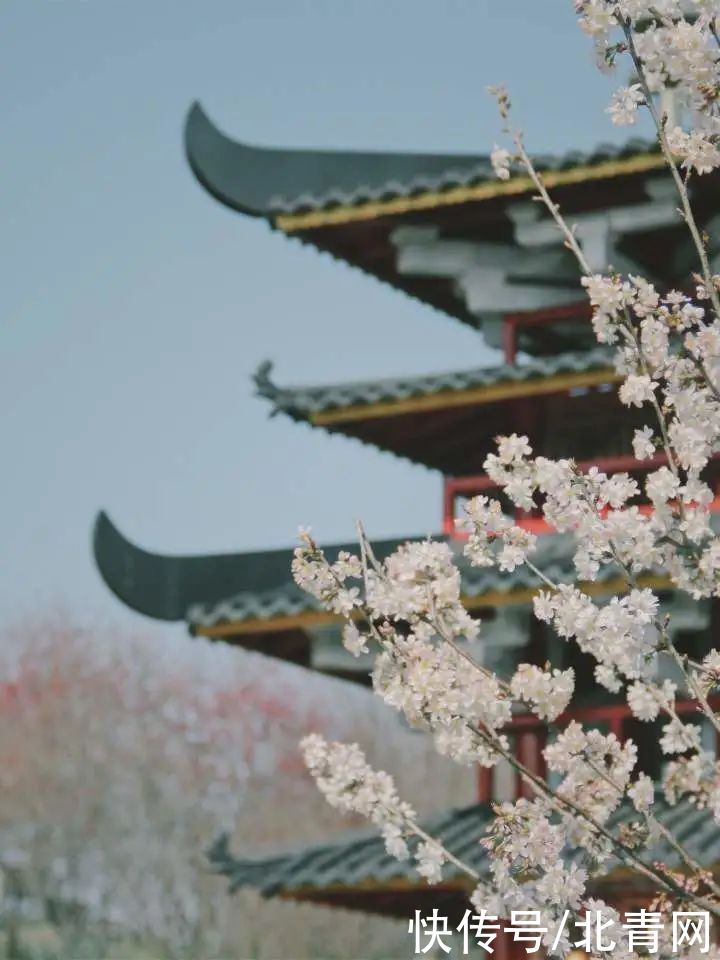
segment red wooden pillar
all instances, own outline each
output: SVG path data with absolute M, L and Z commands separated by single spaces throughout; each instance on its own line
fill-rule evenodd
M 493 947 L 493 956 L 494 960 L 515 960 L 519 955 L 516 951 L 518 946 L 522 947 L 522 944 L 515 944 L 510 935 L 502 929 L 498 931 L 496 939 L 491 946 Z M 502 928 L 506 921 L 500 920 L 499 923 Z M 522 950 L 526 957 L 529 956 Z M 513 949 L 514 945 L 516 949 Z
M 610 732 L 614 734 L 621 743 L 624 739 L 624 720 L 623 709 L 621 706 L 615 709 L 608 707 L 608 721 Z
M 545 727 L 539 726 L 534 729 L 521 732 L 515 735 L 515 756 L 529 771 L 544 779 L 546 774 L 546 767 L 543 753 L 547 738 L 547 733 Z M 532 797 L 536 791 L 517 772 L 516 779 L 516 797 Z
M 450 538 L 456 534 L 455 520 L 455 497 L 456 493 L 452 477 L 445 477 L 443 481 L 443 533 Z
M 493 768 L 480 766 L 478 770 L 477 791 L 477 798 L 479 803 L 490 803 L 493 798 Z
M 507 316 L 503 318 L 502 335 L 502 346 L 505 363 L 510 364 L 515 363 L 517 352 L 517 321 L 515 317 Z

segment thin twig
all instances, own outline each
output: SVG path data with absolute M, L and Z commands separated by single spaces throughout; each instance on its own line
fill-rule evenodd
M 685 665 L 684 659 L 665 630 L 662 637 L 667 651 L 677 664 L 683 677 L 687 683 L 690 691 L 695 696 L 699 703 L 703 713 L 710 721 L 717 732 L 720 733 L 720 720 L 711 707 L 700 686 Z
M 514 142 L 521 160 L 532 181 L 545 205 L 565 239 L 566 246 L 573 252 L 581 268 L 583 274 L 588 277 L 592 275 L 592 270 L 572 230 L 567 224 L 562 216 L 558 205 L 552 199 L 541 176 L 535 167 L 525 148 L 521 134 L 517 131 L 513 136 Z
M 452 863 L 476 882 L 480 882 L 480 875 L 472 868 L 466 864 L 449 851 L 441 842 L 428 834 L 413 821 L 405 820 L 408 825 L 418 837 L 440 849 L 447 860 Z

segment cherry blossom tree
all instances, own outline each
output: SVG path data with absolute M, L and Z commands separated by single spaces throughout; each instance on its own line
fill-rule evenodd
M 576 584 L 553 582 L 533 561 L 537 538 L 504 515 L 499 502 L 478 495 L 466 505 L 464 557 L 471 565 L 509 571 L 526 564 L 544 585 L 534 598 L 534 616 L 593 659 L 596 685 L 625 698 L 635 719 L 646 722 L 665 717 L 660 745 L 667 761 L 658 784 L 638 770 L 636 743 L 571 722 L 545 750 L 545 761 L 557 785 L 551 786 L 514 756 L 504 730 L 517 708 L 552 722 L 573 702 L 574 672 L 520 663 L 511 676 L 499 676 L 469 652 L 468 640 L 482 645 L 482 624 L 468 614 L 461 601 L 459 572 L 447 543 L 406 543 L 380 563 L 359 527 L 359 551 L 329 563 L 308 532 L 302 532 L 293 567 L 295 580 L 327 609 L 345 618 L 344 644 L 353 653 L 377 650 L 372 680 L 376 693 L 415 726 L 430 731 L 437 749 L 459 763 L 491 767 L 503 760 L 514 766 L 531 795 L 500 806 L 486 842 L 493 879 L 488 885 L 420 828 L 414 809 L 400 798 L 390 775 L 370 769 L 360 748 L 311 735 L 302 742 L 305 759 L 327 801 L 340 809 L 362 813 L 380 828 L 391 855 L 415 859 L 419 874 L 436 883 L 450 860 L 477 883 L 472 902 L 505 918 L 512 909 L 540 909 L 548 925 L 591 904 L 617 927 L 617 912 L 600 900 L 588 900 L 587 883 L 602 874 L 612 856 L 649 880 L 658 893 L 657 910 L 697 909 L 720 920 L 720 885 L 653 813 L 658 796 L 671 805 L 683 797 L 708 810 L 720 827 L 720 766 L 714 752 L 703 749 L 697 725 L 683 720 L 677 710 L 678 695 L 694 699 L 698 716 L 720 733 L 720 722 L 707 697 L 720 683 L 720 650 L 695 660 L 679 651 L 656 592 L 638 583 L 644 570 L 662 571 L 674 588 L 696 600 L 720 596 L 720 539 L 711 522 L 712 491 L 705 476 L 711 456 L 720 449 L 720 276 L 712 271 L 708 239 L 695 216 L 688 189 L 693 180 L 720 168 L 720 3 L 714 0 L 574 0 L 579 26 L 595 45 L 602 69 L 628 62 L 635 81 L 617 90 L 607 110 L 613 123 L 627 127 L 644 111 L 650 118 L 677 193 L 679 219 L 690 234 L 696 263 L 692 290 L 659 289 L 641 276 L 591 270 L 574 229 L 552 197 L 512 121 L 510 98 L 504 87 L 494 89 L 508 142 L 491 153 L 496 175 L 505 180 L 519 172 L 529 180 L 577 261 L 580 283 L 589 297 L 596 340 L 612 351 L 620 383 L 619 402 L 644 411 L 648 422 L 635 432 L 632 449 L 639 461 L 663 452 L 665 464 L 648 472 L 643 488 L 627 473 L 580 472 L 573 460 L 535 456 L 526 436 L 504 436 L 483 466 L 511 502 L 523 510 L 541 510 L 550 527 L 573 538 Z M 579 581 L 594 581 L 609 567 L 625 581 L 625 591 L 603 604 L 579 588 Z M 650 858 L 647 852 L 660 833 L 681 857 L 682 873 Z M 636 817 L 631 831 L 613 831 L 609 821 L 622 802 L 632 804 Z M 618 927 L 614 957 L 636 956 Z M 661 678 L 661 663 L 672 663 L 677 682 Z M 572 946 L 566 936 L 552 950 L 564 956 Z M 643 493 L 652 506 L 650 513 L 637 505 Z M 675 118 L 663 106 L 673 97 Z
M 390 920 L 337 913 L 311 905 L 269 902 L 250 890 L 228 899 L 223 879 L 212 875 L 205 853 L 221 832 L 230 832 L 235 847 L 248 857 L 300 842 L 317 842 L 345 826 L 331 809 L 318 805 L 315 788 L 297 751 L 298 739 L 314 728 L 329 737 L 355 736 L 384 764 L 399 750 L 409 759 L 398 780 L 403 790 L 419 792 L 428 773 L 434 785 L 423 800 L 425 813 L 472 796 L 473 775 L 439 758 L 425 739 L 407 732 L 393 713 L 364 689 L 263 655 L 163 631 L 134 633 L 104 624 L 89 626 L 60 613 L 0 629 L 0 932 L 0 956 L 3 939 L 20 941 L 14 952 L 30 947 L 33 933 L 52 933 L 57 957 L 118 955 L 117 945 L 137 942 L 148 957 L 296 957 L 314 955 L 320 941 L 327 956 L 395 954 L 405 938 Z

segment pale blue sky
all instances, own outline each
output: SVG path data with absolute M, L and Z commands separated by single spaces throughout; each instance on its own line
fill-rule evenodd
M 280 546 L 292 542 L 298 524 L 309 524 L 323 540 L 351 538 L 353 518 L 362 516 L 372 536 L 436 532 L 441 518 L 441 478 L 343 438 L 334 438 L 268 415 L 267 404 L 253 396 L 249 375 L 263 358 L 275 359 L 277 380 L 319 382 L 469 366 L 493 359 L 473 332 L 359 273 L 219 206 L 194 182 L 182 153 L 181 136 L 185 111 L 196 97 L 231 136 L 269 145 L 482 152 L 491 150 L 499 125 L 484 87 L 506 80 L 531 149 L 557 151 L 623 138 L 602 113 L 610 87 L 593 66 L 590 46 L 574 24 L 571 0 L 7 0 L 0 6 L 2 115 L 0 342 L 0 439 L 3 451 L 0 538 L 4 560 L 0 592 L 2 619 L 26 613 L 34 605 L 62 601 L 73 611 L 133 619 L 105 590 L 91 562 L 89 539 L 94 513 L 104 506 L 125 533 L 152 550 L 196 553 Z

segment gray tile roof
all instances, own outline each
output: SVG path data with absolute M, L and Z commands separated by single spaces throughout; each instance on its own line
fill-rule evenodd
M 284 617 L 321 609 L 317 601 L 298 587 L 291 578 L 290 567 L 292 552 L 287 553 L 287 581 L 280 586 L 264 591 L 242 591 L 219 602 L 193 605 L 187 610 L 187 618 L 192 627 L 213 627 L 223 623 L 238 623 L 253 619 L 269 620 L 278 617 Z M 462 554 L 462 542 L 458 541 L 456 561 L 461 573 L 462 594 L 468 601 L 490 593 L 508 594 L 528 588 L 534 589 L 541 586 L 541 581 L 533 571 L 526 567 L 520 567 L 512 572 L 502 572 L 496 569 L 471 567 Z M 567 535 L 550 534 L 539 537 L 534 563 L 555 582 L 573 582 L 575 578 L 572 557 L 573 544 Z M 610 564 L 602 567 L 597 580 L 602 583 L 614 578 L 617 574 Z M 393 548 L 393 543 L 383 542 L 381 556 Z M 350 545 L 348 549 L 357 550 L 356 545 Z M 338 548 L 331 547 L 327 552 L 331 553 Z
M 377 832 L 363 830 L 342 836 L 329 842 L 278 855 L 248 859 L 237 858 L 230 852 L 226 836 L 220 838 L 207 854 L 216 872 L 228 878 L 231 893 L 243 887 L 255 887 L 266 897 L 296 891 L 303 888 L 354 887 L 364 884 L 382 885 L 401 878 L 422 887 L 425 881 L 418 877 L 410 862 L 400 862 L 388 854 Z M 476 805 L 448 811 L 424 821 L 422 827 L 463 862 L 475 869 L 482 878 L 489 875 L 489 860 L 480 842 L 494 816 L 488 804 Z M 660 822 L 669 829 L 692 857 L 706 866 L 720 862 L 720 830 L 708 810 L 700 810 L 685 799 L 671 808 L 659 794 L 656 798 L 655 812 Z M 681 866 L 679 855 L 662 837 L 647 853 L 647 859 L 663 861 L 671 867 Z M 609 821 L 611 831 L 637 820 L 637 814 L 626 800 Z M 461 871 L 450 863 L 444 869 L 445 879 L 464 879 Z M 610 860 L 608 871 L 618 865 L 618 861 Z
M 336 205 L 351 205 L 467 186 L 495 178 L 488 155 L 432 154 L 257 147 L 228 137 L 216 127 L 199 104 L 195 102 L 188 114 L 185 127 L 185 145 L 188 161 L 198 180 L 219 201 L 240 212 L 269 219 L 278 214 L 321 209 Z M 537 156 L 536 161 L 541 170 L 555 170 L 590 165 L 655 151 L 655 143 L 639 140 L 632 140 L 622 146 L 602 145 L 589 152 L 572 151 L 559 156 Z
M 247 620 L 270 620 L 321 609 L 318 602 L 295 584 L 291 572 L 293 548 L 272 552 L 281 575 L 272 585 L 265 588 L 245 589 L 235 593 L 228 592 L 227 596 L 219 601 L 196 602 L 188 606 L 184 617 L 192 628 L 210 627 L 229 622 L 238 623 Z M 357 542 L 322 546 L 326 555 L 332 561 L 340 551 L 357 552 Z M 377 541 L 376 555 L 382 559 L 408 538 Z
M 267 621 L 319 609 L 317 602 L 294 583 L 291 574 L 292 549 L 207 556 L 180 557 L 151 553 L 136 546 L 119 531 L 106 514 L 100 513 L 96 521 L 93 546 L 98 569 L 109 587 L 129 607 L 150 616 L 166 620 L 185 620 L 191 627 L 198 628 L 258 619 Z M 485 568 L 473 568 L 462 558 L 462 546 L 460 542 L 456 545 L 464 595 L 471 599 L 493 591 L 504 593 L 540 585 L 537 577 L 525 567 L 508 574 Z M 572 581 L 571 545 L 564 535 L 548 535 L 540 537 L 536 563 L 556 581 Z M 372 541 L 378 557 L 382 559 L 409 538 Z M 332 560 L 340 550 L 357 551 L 357 543 L 326 545 L 326 554 Z M 605 567 L 600 576 L 612 576 L 612 569 Z
M 292 550 L 284 551 L 285 577 L 281 583 L 268 590 L 242 591 L 218 602 L 196 603 L 186 610 L 186 619 L 192 627 L 211 627 L 230 622 L 237 623 L 253 619 L 268 620 L 322 609 L 319 603 L 295 584 L 290 573 Z M 461 591 L 466 602 L 477 601 L 490 594 L 508 596 L 514 593 L 537 589 L 543 585 L 541 579 L 528 566 L 521 566 L 510 572 L 471 566 L 463 554 L 463 540 L 450 540 L 461 577 Z M 538 536 L 537 549 L 532 561 L 544 575 L 556 583 L 577 583 L 573 559 L 575 540 L 570 534 L 548 533 Z M 594 582 L 599 585 L 608 584 L 617 580 L 618 570 L 612 563 L 601 566 Z M 380 541 L 374 544 L 378 558 L 382 559 L 408 539 Z M 333 559 L 339 550 L 357 551 L 357 543 L 325 547 L 326 554 Z M 711 514 L 711 526 L 720 532 L 720 514 Z M 447 537 L 437 537 L 433 539 L 447 541 Z M 278 557 L 278 567 L 283 565 Z
M 271 377 L 272 363 L 266 362 L 260 366 L 254 376 L 258 395 L 270 400 L 275 412 L 283 412 L 296 419 L 307 420 L 315 414 L 351 407 L 405 400 L 411 398 L 456 392 L 508 383 L 530 382 L 566 373 L 581 373 L 612 368 L 611 354 L 605 349 L 597 348 L 592 350 L 568 352 L 516 364 L 507 364 L 427 375 L 378 379 L 317 386 L 281 387 L 275 384 Z

